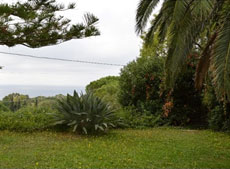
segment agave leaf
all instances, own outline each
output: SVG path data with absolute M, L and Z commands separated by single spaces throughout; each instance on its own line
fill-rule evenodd
M 98 128 L 102 131 L 104 131 L 104 128 L 102 126 L 98 126 Z
M 79 98 L 79 96 L 77 92 L 75 91 L 77 90 L 74 90 L 74 94 L 73 95 L 75 98 Z
M 73 132 L 76 132 L 78 125 L 79 124 L 75 124 L 73 128 Z
M 95 126 L 95 130 L 97 130 L 99 126 L 97 123 Z
M 116 126 L 112 123 L 108 123 L 109 125 L 115 128 Z
M 80 116 L 83 114 L 76 112 L 71 113 L 79 116 Z
M 65 124 L 66 121 L 64 120 L 60 120 L 62 121 L 58 121 L 54 123 L 53 124 L 53 125 L 64 124 Z
M 77 123 L 77 121 L 75 120 L 71 122 L 66 125 L 71 126 Z
M 87 134 L 88 134 L 87 131 L 88 130 L 84 127 L 82 128 L 84 133 Z
M 103 123 L 103 124 L 107 129 L 108 127 L 107 123 Z
M 79 114 L 83 115 L 87 115 L 89 113 L 85 112 L 82 112 Z

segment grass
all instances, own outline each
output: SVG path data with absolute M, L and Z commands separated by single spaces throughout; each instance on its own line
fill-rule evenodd
M 157 129 L 135 130 L 115 130 L 106 136 L 94 137 L 87 137 L 79 136 L 69 133 L 40 132 L 30 133 L 19 133 L 4 131 L 0 131 L 0 168 L 165 168 L 163 167 L 172 168 L 230 168 L 230 135 L 222 133 L 218 133 L 205 130 L 194 130 L 166 128 L 155 128 Z

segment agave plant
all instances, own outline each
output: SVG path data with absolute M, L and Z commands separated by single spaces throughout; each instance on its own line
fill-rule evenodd
M 55 115 L 55 125 L 65 125 L 71 127 L 73 130 L 73 132 L 77 132 L 85 134 L 104 132 L 111 127 L 115 127 L 115 123 L 117 119 L 114 113 L 114 109 L 111 109 L 110 105 L 105 103 L 100 99 L 96 97 L 91 93 L 89 92 L 85 94 L 80 93 L 82 94 L 79 95 L 75 90 L 73 95 L 74 96 L 72 96 L 68 94 L 66 98 L 58 101 L 59 102 L 58 107 L 59 113 Z

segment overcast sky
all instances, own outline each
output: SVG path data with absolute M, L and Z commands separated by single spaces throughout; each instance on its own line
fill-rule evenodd
M 99 19 L 98 27 L 101 32 L 101 36 L 78 40 L 72 40 L 59 45 L 49 47 L 45 47 L 37 49 L 31 49 L 20 45 L 15 47 L 9 48 L 4 46 L 0 46 L 0 51 L 26 54 L 44 57 L 51 57 L 82 60 L 97 62 L 103 62 L 124 65 L 133 60 L 139 55 L 139 51 L 141 47 L 141 40 L 135 33 L 135 14 L 137 5 L 140 0 L 118 0 L 114 1 L 110 0 L 78 0 L 76 10 L 61 13 L 74 22 L 81 22 L 84 13 L 89 12 L 97 16 Z M 76 63 L 45 60 L 40 60 L 0 54 L 0 65 L 5 67 L 0 72 L 0 85 L 14 85 L 59 86 L 79 86 L 83 87 L 90 83 L 90 82 L 109 75 L 119 75 L 121 67 L 117 67 L 98 65 Z M 74 0 L 57 0 L 57 2 L 68 4 L 68 2 L 74 2 Z

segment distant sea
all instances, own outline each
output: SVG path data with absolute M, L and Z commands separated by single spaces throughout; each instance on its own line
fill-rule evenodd
M 17 93 L 29 95 L 29 97 L 44 96 L 54 96 L 60 94 L 66 95 L 68 93 L 72 94 L 75 89 L 78 92 L 85 92 L 85 87 L 81 86 L 43 86 L 19 85 L 0 85 L 0 99 L 1 99 L 5 96 L 12 93 Z

